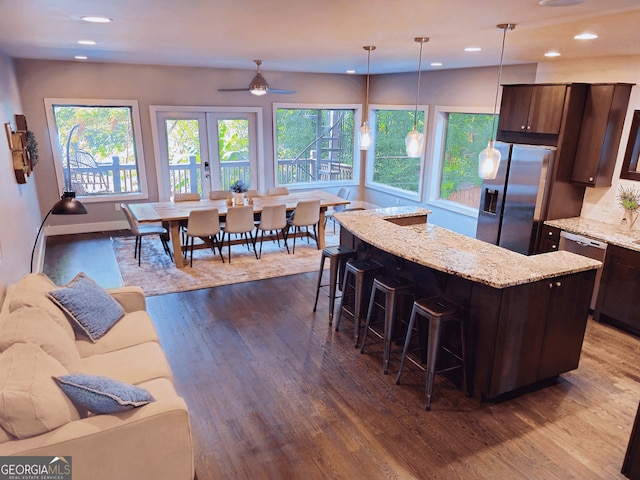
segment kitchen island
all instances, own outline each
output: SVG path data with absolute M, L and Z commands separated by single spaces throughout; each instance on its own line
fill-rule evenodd
M 428 223 L 421 217 L 412 225 L 412 210 L 377 209 L 336 214 L 335 218 L 341 225 L 341 243 L 355 248 L 361 257 L 371 257 L 385 266 L 386 273 L 399 275 L 416 281 L 416 298 L 444 295 L 465 308 L 466 314 L 467 375 L 470 394 L 481 400 L 497 398 L 504 394 L 537 384 L 578 367 L 589 310 L 589 300 L 599 262 L 570 252 L 555 252 L 532 256 L 526 256 Z

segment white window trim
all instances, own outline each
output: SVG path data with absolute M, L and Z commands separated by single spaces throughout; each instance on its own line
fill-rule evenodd
M 146 160 L 144 154 L 141 130 L 141 125 L 138 102 L 136 100 L 98 99 L 52 98 L 44 98 L 45 110 L 51 146 L 53 155 L 56 178 L 60 193 L 65 187 L 63 164 L 58 143 L 58 136 L 53 109 L 53 105 L 109 107 L 130 107 L 138 173 L 139 179 L 140 192 L 101 195 L 97 196 L 77 196 L 85 203 L 115 202 L 136 199 L 148 199 L 147 178 L 145 164 Z
M 168 183 L 162 179 L 166 178 L 161 172 L 165 171 L 167 167 L 163 162 L 160 154 L 161 150 L 159 130 L 158 122 L 162 120 L 162 114 L 175 114 L 176 116 L 187 113 L 250 113 L 256 115 L 256 133 L 257 178 L 258 182 L 257 187 L 261 192 L 266 190 L 264 162 L 263 122 L 262 107 L 223 107 L 201 106 L 177 106 L 151 105 L 149 108 L 150 114 L 156 171 L 159 172 L 157 176 L 158 190 L 160 199 L 169 199 L 170 195 L 170 189 Z M 211 148 L 217 148 L 217 146 L 211 146 Z M 204 141 L 208 143 L 208 139 Z
M 319 104 L 311 103 L 273 103 L 273 181 L 274 186 L 285 186 L 291 190 L 300 190 L 312 188 L 322 188 L 340 186 L 358 186 L 360 181 L 361 161 L 360 151 L 357 144 L 357 130 L 361 124 L 362 114 L 362 104 L 329 104 L 323 103 Z M 286 109 L 312 109 L 335 110 L 354 110 L 354 129 L 353 136 L 354 140 L 353 163 L 353 175 L 352 180 L 335 180 L 331 181 L 299 183 L 280 185 L 277 181 L 278 162 L 277 151 L 277 120 L 276 113 L 279 108 Z
M 450 113 L 493 114 L 493 107 L 445 106 L 439 106 L 437 105 L 434 112 L 435 122 L 432 138 L 430 154 L 432 161 L 431 172 L 433 173 L 427 181 L 427 204 L 443 209 L 471 217 L 478 218 L 478 209 L 462 205 L 448 200 L 444 200 L 439 197 L 440 193 L 441 175 L 442 170 L 443 150 L 445 145 L 446 135 L 447 115 Z
M 426 154 L 429 143 L 428 133 L 429 109 L 429 105 L 418 105 L 417 110 L 424 112 L 424 128 L 422 132 L 424 140 L 423 154 L 420 158 L 420 169 L 418 181 L 418 192 L 412 192 L 378 183 L 373 181 L 373 168 L 375 145 L 375 140 L 377 137 L 375 114 L 375 110 L 396 110 L 415 111 L 416 105 L 393 105 L 369 104 L 369 124 L 374 130 L 374 148 L 367 150 L 366 155 L 366 164 L 365 187 L 371 189 L 387 193 L 399 197 L 418 202 L 421 200 L 425 186 L 424 178 L 427 165 L 427 158 Z

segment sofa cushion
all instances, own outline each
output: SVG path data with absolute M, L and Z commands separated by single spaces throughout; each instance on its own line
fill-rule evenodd
M 7 350 L 13 343 L 32 343 L 38 345 L 47 353 L 58 360 L 65 368 L 72 370 L 77 367 L 80 357 L 74 341 L 70 339 L 65 331 L 54 321 L 50 317 L 46 311 L 39 307 L 22 307 L 12 312 L 4 318 L 0 324 L 0 352 Z
M 49 292 L 49 296 L 70 316 L 82 333 L 94 342 L 101 338 L 125 313 L 124 308 L 110 295 L 90 278 L 83 273 L 79 273 L 74 279 L 65 286 Z
M 57 287 L 49 278 L 42 274 L 27 274 L 15 284 L 10 286 L 7 293 L 8 310 L 11 312 L 25 306 L 39 307 L 46 311 L 50 318 L 61 326 L 70 339 L 75 340 L 75 336 L 72 325 L 58 305 L 51 300 L 48 296 L 48 292 Z
M 78 336 L 75 343 L 80 356 L 84 357 L 118 350 L 147 342 L 158 342 L 158 337 L 155 328 L 149 315 L 144 311 L 137 311 L 127 314 L 123 317 L 97 342 L 91 342 L 86 336 Z
M 127 383 L 136 384 L 157 378 L 173 379 L 172 372 L 165 355 L 160 346 L 157 342 L 148 342 L 111 352 L 81 358 L 78 371 L 86 374 L 110 377 Z
M 79 374 L 77 375 L 68 375 L 55 378 L 59 386 L 75 405 L 85 408 L 94 414 L 105 414 L 116 413 L 145 405 L 155 400 L 147 390 L 106 377 Z
M 13 435 L 19 438 L 27 438 L 53 430 L 80 417 L 74 405 L 58 387 L 52 377 L 69 374 L 66 368 L 37 345 L 25 343 L 16 343 L 0 354 L 0 426 Z

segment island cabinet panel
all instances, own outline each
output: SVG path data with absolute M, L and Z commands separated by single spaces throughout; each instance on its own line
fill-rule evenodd
M 640 336 L 640 314 L 638 313 L 637 300 L 640 296 L 640 252 L 618 247 L 610 244 L 607 249 L 601 280 L 594 318 L 602 322 L 611 324 Z
M 493 369 L 488 393 L 488 397 L 494 397 L 502 394 L 536 382 L 541 349 L 544 338 L 544 326 L 549 294 L 546 286 L 540 282 L 509 288 L 504 291 L 497 332 L 495 353 L 493 361 Z
M 544 338 L 539 362 L 537 380 L 544 380 L 578 368 L 579 361 L 589 312 L 590 296 L 583 293 L 592 291 L 595 280 L 596 270 L 589 271 L 561 277 L 545 282 L 550 293 L 546 319 Z
M 491 321 L 478 328 L 490 333 L 495 330 L 495 343 L 492 349 L 494 353 L 488 386 L 484 391 L 478 393 L 485 397 L 491 398 L 553 377 L 578 367 L 579 360 L 589 311 L 589 297 L 583 293 L 593 287 L 596 270 L 592 270 L 509 288 L 502 291 L 497 324 Z

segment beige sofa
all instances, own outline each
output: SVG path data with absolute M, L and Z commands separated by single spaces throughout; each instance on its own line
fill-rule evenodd
M 95 343 L 75 331 L 67 315 L 46 294 L 57 287 L 44 274 L 30 274 L 8 287 L 0 315 L 0 368 L 5 378 L 0 379 L 3 423 L 12 433 L 0 427 L 0 456 L 27 455 L 71 457 L 73 478 L 77 480 L 149 479 L 190 480 L 194 478 L 193 451 L 189 414 L 185 402 L 175 391 L 170 367 L 159 343 L 156 331 L 148 314 L 142 290 L 136 287 L 123 287 L 107 291 L 124 307 L 125 315 Z M 153 396 L 156 401 L 123 412 L 97 415 L 78 409 L 64 394 L 60 396 L 58 386 L 52 378 L 52 372 L 56 375 L 80 373 L 107 377 L 143 388 Z M 24 391 L 16 393 L 16 370 L 34 368 L 33 385 L 29 386 L 26 401 Z M 11 407 L 12 395 L 17 406 Z

